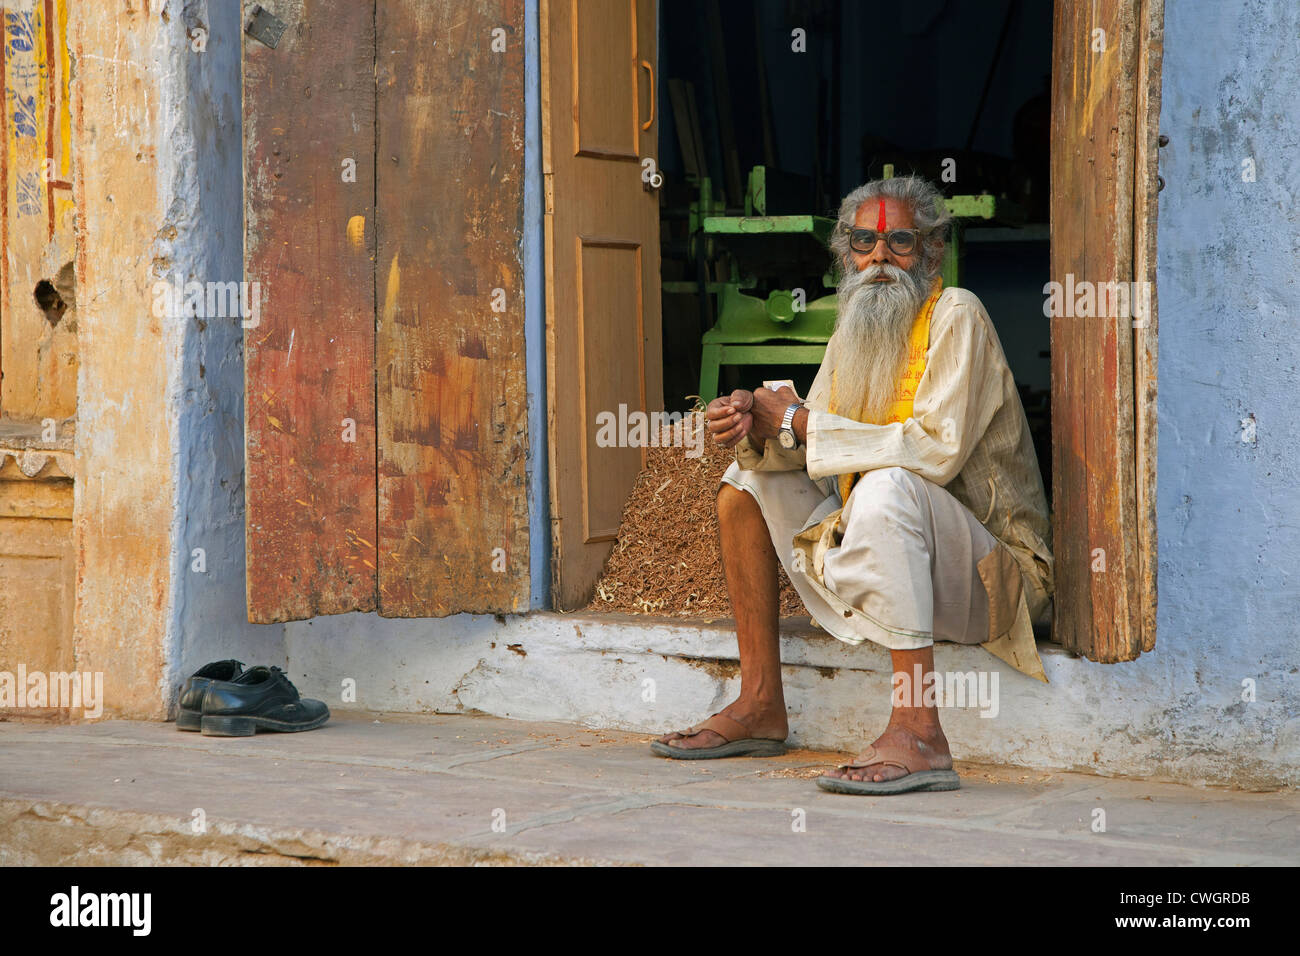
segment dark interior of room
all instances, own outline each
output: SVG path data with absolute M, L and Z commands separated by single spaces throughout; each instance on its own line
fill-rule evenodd
M 690 216 L 707 177 L 715 215 L 743 216 L 751 168 L 764 167 L 767 215 L 834 216 L 842 195 L 892 165 L 896 175 L 915 172 L 935 182 L 947 197 L 989 195 L 996 199 L 995 217 L 961 219 L 961 284 L 979 296 L 992 318 L 1021 393 L 1050 497 L 1049 323 L 1043 312 L 1043 287 L 1049 272 L 1048 220 L 1052 6 L 1048 0 L 920 0 L 893 6 L 824 0 L 660 0 L 658 76 L 659 148 L 664 337 L 665 409 L 690 409 L 700 388 L 701 336 L 716 322 L 719 296 L 699 293 L 701 283 L 727 278 L 734 253 L 724 245 L 699 241 L 699 217 Z M 758 265 L 759 282 L 747 291 L 762 296 L 778 286 L 808 288 L 810 298 L 830 292 L 819 273 L 831 260 L 808 242 L 794 242 Z M 718 389 L 753 388 L 764 379 L 792 379 L 805 395 L 817 370 L 814 364 L 722 366 Z M 683 147 L 683 137 L 697 136 L 700 145 Z

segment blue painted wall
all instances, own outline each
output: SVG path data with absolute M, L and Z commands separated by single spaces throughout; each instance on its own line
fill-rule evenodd
M 1178 662 L 1186 680 L 1169 692 L 1202 710 L 1207 743 L 1229 740 L 1264 759 L 1295 760 L 1300 748 L 1300 594 L 1295 575 L 1300 562 L 1300 343 L 1295 305 L 1300 277 L 1296 198 L 1300 164 L 1300 6 L 1291 0 L 1190 2 L 1166 2 L 1161 129 L 1170 142 L 1161 152 L 1157 272 L 1159 297 L 1158 456 L 1159 609 L 1157 657 Z M 1257 681 L 1258 702 L 1241 701 L 1242 680 Z M 1243 441 L 1242 418 L 1256 419 L 1255 441 Z M 1243 182 L 1243 160 L 1254 160 L 1255 182 Z
M 236 319 L 183 320 L 183 344 L 174 382 L 175 515 L 172 536 L 172 590 L 166 653 L 169 668 L 163 678 L 169 694 L 201 664 L 235 656 L 247 663 L 284 665 L 284 625 L 250 625 L 245 611 L 244 386 L 243 329 Z M 152 258 L 170 264 L 157 278 L 228 282 L 243 279 L 242 141 L 239 7 L 234 4 L 212 4 L 207 11 L 187 5 L 170 23 L 163 67 L 173 80 L 165 85 L 161 110 L 167 124 L 166 151 L 160 150 L 164 203 L 172 237 L 161 231 Z M 208 45 L 200 55 L 191 49 L 188 31 L 205 27 Z M 193 554 L 203 548 L 206 570 L 196 571 Z

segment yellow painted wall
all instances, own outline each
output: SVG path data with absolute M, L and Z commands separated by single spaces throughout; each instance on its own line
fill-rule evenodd
M 74 646 L 79 669 L 104 672 L 105 715 L 163 718 L 166 714 L 164 663 L 171 580 L 171 540 L 175 493 L 172 470 L 175 406 L 169 402 L 169 374 L 180 354 L 179 328 L 153 315 L 151 287 L 155 238 L 167 230 L 159 163 L 164 139 L 163 90 L 171 78 L 160 62 L 166 58 L 168 30 L 160 0 L 134 0 L 130 3 L 74 3 L 68 37 L 77 60 L 72 93 L 73 138 L 76 145 L 75 200 L 82 234 L 95 238 L 77 248 L 76 268 L 81 368 L 75 449 L 77 474 L 73 527 L 77 572 Z
M 75 565 L 72 542 L 73 486 L 71 452 L 53 452 L 17 447 L 18 442 L 5 442 L 0 435 L 0 670 L 15 674 L 21 663 L 29 673 L 70 671 L 75 668 L 72 625 L 75 594 Z M 69 711 L 5 710 L 4 714 L 66 721 L 75 715 Z
M 74 272 L 75 247 L 72 155 L 71 56 L 67 41 L 68 0 L 17 0 L 0 8 L 4 49 L 4 147 L 0 162 L 0 242 L 4 252 L 0 264 L 0 415 L 13 419 L 66 418 L 75 414 L 78 359 Z M 43 279 L 52 285 L 66 306 L 55 324 L 38 305 L 33 294 Z
M 70 85 L 71 57 L 67 41 L 68 9 L 66 0 L 27 0 L 0 6 L 0 42 L 3 46 L 3 147 L 0 151 L 0 377 L 0 671 L 57 672 L 75 670 L 74 625 L 76 566 L 73 539 L 75 424 L 63 421 L 75 415 L 78 366 L 75 300 L 75 249 Z M 53 324 L 33 299 L 39 280 L 47 278 L 65 304 Z M 67 710 L 6 710 L 5 714 L 63 720 L 77 715 Z

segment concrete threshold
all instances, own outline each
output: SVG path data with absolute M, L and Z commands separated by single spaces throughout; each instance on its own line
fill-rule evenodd
M 736 698 L 740 683 L 734 627 L 729 620 L 694 620 L 618 614 L 535 612 L 524 615 L 459 615 L 438 619 L 382 619 L 366 614 L 344 614 L 285 625 L 284 667 L 303 695 L 339 704 L 346 688 L 351 709 L 412 714 L 482 713 L 519 720 L 567 722 L 646 735 L 692 725 Z M 1254 704 L 1243 706 L 1234 681 L 1201 687 L 1190 670 L 1164 649 L 1122 665 L 1095 664 L 1049 644 L 1039 644 L 1048 685 L 1019 673 L 978 646 L 941 644 L 935 648 L 936 667 L 947 679 L 968 679 L 978 692 L 941 703 L 943 728 L 957 757 L 984 764 L 1021 766 L 1030 771 L 1071 771 L 1263 790 L 1300 786 L 1300 763 L 1293 758 L 1300 727 L 1285 688 L 1272 688 Z M 888 650 L 873 644 L 853 648 L 810 626 L 807 617 L 781 621 L 782 672 L 793 745 L 811 749 L 855 752 L 879 734 L 889 720 L 892 670 Z
M 462 714 L 423 716 L 337 713 L 325 727 L 308 733 L 228 739 L 178 732 L 173 724 L 115 720 L 70 726 L 0 722 L 0 864 L 7 865 L 413 865 L 620 865 L 1223 865 L 1294 864 L 1300 853 L 1300 796 L 1292 791 L 1264 793 L 961 763 L 962 790 L 877 799 L 821 792 L 811 779 L 845 755 L 800 749 L 778 758 L 675 762 L 650 755 L 647 735 Z

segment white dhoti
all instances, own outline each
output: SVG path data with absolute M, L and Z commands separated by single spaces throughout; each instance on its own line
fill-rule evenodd
M 815 559 L 791 543 L 798 533 L 818 524 L 842 505 L 834 476 L 812 481 L 806 471 L 749 471 L 733 462 L 721 480 L 756 497 L 782 565 L 814 621 L 831 635 L 854 646 L 868 639 L 891 649 L 908 650 L 930 646 L 935 640 L 976 645 L 990 641 L 990 602 L 980 564 L 987 576 L 1000 544 L 971 511 L 944 488 L 902 467 L 885 467 L 865 473 L 856 483 L 840 516 L 838 545 L 822 551 L 819 569 L 811 566 Z

